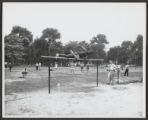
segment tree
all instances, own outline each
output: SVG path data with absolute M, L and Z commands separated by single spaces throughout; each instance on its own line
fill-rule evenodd
M 66 54 L 70 54 L 70 50 L 75 50 L 79 45 L 80 44 L 76 41 L 71 41 L 67 43 L 64 47 L 64 53 Z
M 105 45 L 109 43 L 107 40 L 105 35 L 103 34 L 98 34 L 97 36 L 92 38 L 90 45 L 91 52 L 92 51 L 93 51 L 91 55 L 88 57 L 95 58 L 101 58 L 106 59 Z
M 142 60 L 143 54 L 143 36 L 139 34 L 136 39 L 136 40 L 133 44 L 131 50 L 130 59 L 131 63 L 135 64 L 136 65 L 142 65 L 142 62 L 143 58 Z
M 121 45 L 121 53 L 122 51 L 121 55 L 122 53 L 121 59 L 122 57 L 122 63 L 125 64 L 129 63 L 130 59 L 131 55 L 130 57 L 131 51 L 133 44 L 131 41 L 127 40 L 125 41 L 123 41 Z
M 108 52 L 108 60 L 110 59 L 114 61 L 116 61 L 117 58 L 118 63 L 121 64 L 127 64 L 127 63 L 129 64 L 142 65 L 143 46 L 142 47 L 143 43 L 143 36 L 139 34 L 137 37 L 136 41 L 133 43 L 130 41 L 123 41 L 121 45 L 121 48 L 120 46 L 116 46 L 111 48 L 110 49 Z
M 31 42 L 32 42 L 33 38 L 33 37 L 32 33 L 28 30 L 26 29 L 28 28 L 24 28 L 19 26 L 14 26 L 11 31 L 11 34 L 16 34 L 19 38 L 23 40 L 22 43 L 23 41 L 24 47 L 28 47 Z
M 50 48 L 51 54 L 51 55 L 55 56 L 57 52 L 58 53 L 62 53 L 64 50 L 63 49 L 63 45 L 61 41 L 58 41 L 52 44 L 51 45 L 51 50 Z
M 121 45 L 122 48 L 129 50 L 131 50 L 133 43 L 130 41 L 123 41 Z
M 17 63 L 19 61 L 27 61 L 28 57 L 27 58 L 28 53 L 28 49 L 30 45 L 31 41 L 32 43 L 33 36 L 31 32 L 25 28 L 18 26 L 14 26 L 11 31 L 12 32 L 4 37 L 5 43 L 5 55 L 6 61 L 12 62 L 13 63 Z
M 108 52 L 108 60 L 112 60 L 118 64 L 127 64 L 128 63 L 131 56 L 130 55 L 133 43 L 132 42 L 127 40 L 128 41 L 124 41 L 120 44 L 122 45 L 120 46 L 111 47 Z
M 15 34 L 10 34 L 4 37 L 5 45 L 5 57 L 6 61 L 8 61 L 12 63 L 13 64 L 14 64 L 18 61 L 23 59 L 22 58 L 25 53 L 24 52 L 24 48 L 22 39 L 18 38 L 20 37 Z
M 49 55 L 48 47 L 49 47 L 48 41 L 45 40 L 41 38 L 36 38 L 30 47 L 30 55 L 32 56 L 30 60 L 32 64 L 33 63 L 41 61 L 39 62 L 43 61 L 42 60 L 41 56 L 45 56 Z M 50 45 L 50 54 L 51 56 L 55 56 L 57 52 L 58 53 L 62 53 L 61 52 L 63 48 L 63 46 L 61 42 L 60 41 L 56 42 L 56 40 L 54 43 Z M 46 60 L 43 62 L 47 62 Z
M 29 51 L 29 47 L 33 39 L 33 36 L 31 32 L 26 28 L 18 26 L 14 26 L 12 29 L 10 34 L 14 34 L 22 41 L 24 49 L 23 52 L 24 50 L 24 55 L 22 56 L 24 60 L 24 63 L 28 63 L 29 61 L 29 55 L 28 57 Z
M 32 51 L 31 56 L 32 54 L 32 60 L 30 61 L 37 62 L 41 61 L 41 56 L 44 55 L 48 55 L 48 44 L 46 40 L 38 38 L 36 38 L 30 47 L 31 52 L 30 50 L 31 53 Z
M 90 46 L 87 42 L 83 40 L 84 41 L 82 41 L 78 43 L 80 47 L 81 46 L 82 46 L 86 48 L 87 49 L 91 48 L 90 47 Z
M 108 52 L 107 54 L 108 56 L 108 60 L 112 60 L 113 62 L 118 64 L 119 63 L 121 62 L 121 58 L 120 60 L 121 56 L 121 50 L 122 50 L 120 46 L 114 46 L 116 47 L 111 47 Z
M 52 44 L 56 43 L 57 38 L 58 39 L 60 39 L 61 36 L 57 29 L 49 28 L 47 28 L 43 30 L 42 33 L 41 39 L 47 40 L 48 41 L 49 49 L 49 54 L 51 54 L 51 51 L 50 51 Z
M 108 42 L 105 35 L 103 34 L 98 34 L 97 36 L 92 38 L 91 43 L 92 44 L 97 44 L 102 45 L 102 46 L 104 50 L 105 44 L 106 44 L 110 43 Z

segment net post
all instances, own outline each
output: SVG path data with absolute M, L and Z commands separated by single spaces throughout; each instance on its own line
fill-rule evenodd
M 97 62 L 97 88 L 98 86 L 98 60 Z
M 50 62 L 49 60 L 48 71 L 48 91 L 50 95 Z

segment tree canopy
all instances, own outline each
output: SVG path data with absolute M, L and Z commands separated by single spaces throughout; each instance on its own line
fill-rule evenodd
M 142 65 L 143 48 L 142 45 L 143 47 L 143 45 L 143 36 L 139 34 L 133 44 L 131 41 L 127 41 L 127 40 L 122 42 L 121 46 L 119 46 L 111 47 L 108 52 L 108 60 L 113 60 L 114 62 L 118 62 L 120 64 L 129 64 Z
M 33 36 L 31 32 L 25 28 L 18 26 L 14 26 L 12 29 L 10 34 L 6 35 L 4 39 L 5 41 L 5 57 L 7 61 L 8 59 L 8 61 L 13 63 L 17 63 L 18 59 L 20 61 L 27 61 L 28 51 L 29 46 L 33 39 Z
M 72 50 L 76 52 L 84 52 L 84 48 L 85 48 L 85 51 L 91 51 L 91 54 L 88 55 L 88 58 L 98 58 L 105 59 L 105 61 L 113 60 L 115 63 L 120 64 L 127 64 L 127 63 L 131 64 L 142 65 L 143 47 L 143 36 L 139 34 L 134 42 L 132 42 L 129 40 L 125 40 L 120 44 L 122 45 L 111 47 L 108 51 L 104 51 L 107 44 L 109 44 L 106 35 L 102 34 L 98 34 L 91 39 L 89 43 L 84 40 L 79 42 L 74 40 L 69 41 L 67 44 L 63 45 L 64 44 L 60 41 L 61 35 L 61 34 L 57 29 L 53 28 L 47 28 L 42 31 L 42 35 L 40 37 L 33 39 L 33 34 L 26 28 L 18 26 L 14 26 L 9 34 L 4 37 L 5 43 L 5 60 L 9 62 L 18 63 L 22 62 L 26 64 L 33 64 L 33 63 L 41 61 L 41 56 L 44 55 L 50 55 L 55 57 L 56 53 L 69 54 L 71 49 Z M 83 48 L 81 46 L 85 47 Z
M 61 35 L 58 31 L 57 29 L 51 28 L 47 28 L 43 30 L 42 33 L 42 37 L 41 35 L 40 39 L 45 40 L 47 41 L 49 46 L 48 47 L 49 54 L 53 53 L 52 52 L 51 50 L 56 43 L 57 45 L 56 40 L 59 39 L 60 39 Z
M 98 35 L 92 38 L 92 40 L 90 40 L 90 47 L 91 51 L 93 51 L 91 55 L 90 54 L 90 58 L 99 58 L 100 59 L 101 58 L 106 59 L 105 45 L 109 43 L 107 40 L 106 36 L 103 34 L 98 34 Z

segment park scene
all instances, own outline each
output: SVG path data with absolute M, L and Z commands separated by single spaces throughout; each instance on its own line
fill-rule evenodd
M 49 117 L 53 118 L 70 117 L 105 118 L 112 118 L 110 117 L 119 118 L 141 118 L 145 116 L 144 108 L 145 110 L 145 94 L 144 90 L 145 86 L 144 70 L 143 66 L 146 64 L 143 62 L 144 54 L 144 45 L 145 35 L 142 30 L 136 27 L 131 29 L 132 30 L 138 29 L 135 33 L 130 31 L 133 36 L 132 41 L 130 38 L 130 34 L 127 34 L 126 38 L 118 40 L 121 43 L 117 43 L 114 41 L 109 39 L 108 34 L 104 32 L 99 32 L 100 28 L 95 32 L 86 39 L 82 39 L 77 32 L 76 36 L 74 32 L 79 28 L 85 32 L 85 28 L 78 27 L 74 29 L 77 24 L 77 19 L 74 26 L 70 29 L 68 29 L 69 32 L 73 32 L 77 39 L 76 40 L 72 37 L 65 43 L 63 39 L 64 35 L 72 34 L 67 32 L 63 32 L 60 27 L 50 27 L 50 19 L 47 23 L 39 21 L 37 23 L 31 22 L 32 24 L 40 26 L 45 24 L 45 27 L 39 27 L 30 30 L 29 21 L 26 20 L 26 26 L 20 23 L 12 23 L 8 19 L 9 14 L 3 17 L 6 21 L 6 17 L 8 21 L 4 22 L 4 31 L 6 28 L 5 24 L 10 22 L 9 31 L 4 33 L 3 43 L 4 47 L 4 61 L 3 70 L 4 74 L 3 81 L 3 117 Z M 56 25 L 58 22 L 55 14 L 47 17 L 42 10 L 38 15 L 46 18 L 51 18 L 51 26 L 53 25 L 52 18 Z M 13 7 L 18 8 L 22 5 L 19 4 L 15 6 L 9 3 L 10 4 L 4 4 L 4 10 L 9 10 L 4 14 L 11 12 Z M 76 4 L 71 8 L 65 5 L 62 9 L 66 9 L 67 13 L 77 8 L 78 4 Z M 51 3 L 46 6 L 49 11 L 55 9 L 51 6 L 58 6 L 54 8 L 61 10 L 56 3 L 51 5 Z M 38 34 L 36 38 L 33 31 L 36 29 L 40 30 L 40 34 Z M 80 7 L 84 8 L 79 14 L 84 16 L 85 4 Z M 73 23 L 67 23 L 67 19 L 63 19 L 66 20 L 67 28 Z M 93 26 L 90 21 L 86 21 L 88 25 Z M 125 23 L 135 25 L 132 21 Z M 22 9 L 22 13 L 26 13 L 28 11 Z M 57 10 L 57 15 L 58 17 L 61 13 Z M 19 17 L 19 21 L 25 21 L 25 20 Z M 119 30 L 124 37 L 125 33 Z M 93 6 L 95 10 L 99 8 L 98 7 Z M 32 10 L 31 5 L 28 9 Z M 134 5 L 129 7 L 135 8 Z M 141 7 L 135 9 L 140 10 Z M 78 16 L 78 14 L 74 14 L 74 16 Z M 114 7 L 116 12 L 117 11 L 116 7 Z M 8 6 L 12 7 L 10 10 Z M 136 25 L 139 21 L 137 19 Z M 38 6 L 42 7 L 44 6 L 40 5 Z M 82 21 L 80 20 L 82 25 L 83 25 Z

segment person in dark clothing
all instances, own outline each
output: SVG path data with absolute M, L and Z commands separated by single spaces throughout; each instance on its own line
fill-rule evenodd
M 38 70 L 39 65 L 40 64 L 36 63 L 36 70 Z
M 89 71 L 89 63 L 86 64 L 87 72 Z
M 127 76 L 128 78 L 129 72 L 129 65 L 126 65 L 125 67 L 125 71 L 124 76 Z
M 9 64 L 9 69 L 10 73 L 12 69 L 12 64 L 10 62 Z

